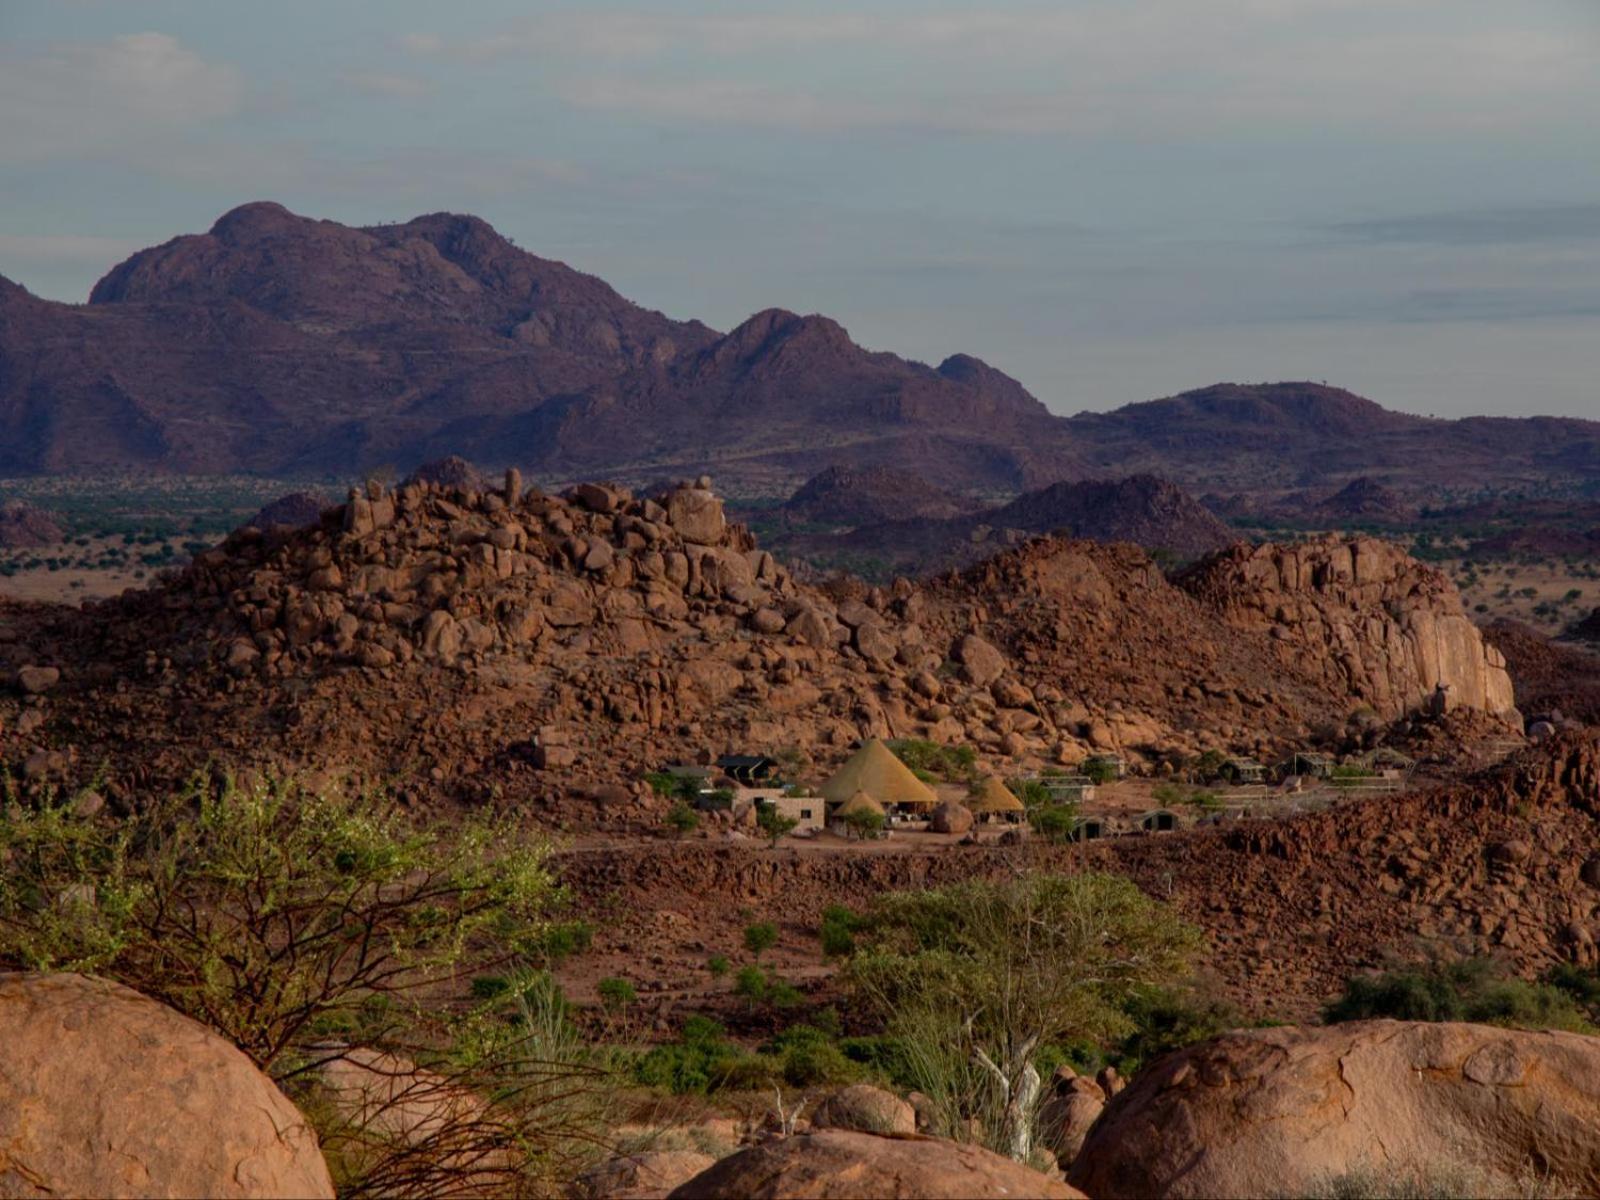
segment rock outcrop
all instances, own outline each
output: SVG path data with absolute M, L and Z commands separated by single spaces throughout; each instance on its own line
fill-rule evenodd
M 838 1130 L 825 1130 L 761 1144 L 729 1157 L 672 1191 L 672 1200 L 854 1200 L 861 1197 L 889 1200 L 977 1200 L 988 1197 L 1069 1199 L 1083 1194 L 1061 1181 L 978 1147 L 913 1135 L 890 1137 Z
M 22 501 L 13 500 L 0 503 L 0 549 L 29 549 L 53 544 L 63 541 L 66 535 L 61 525 L 51 514 Z
M 1516 701 L 1503 656 L 1486 642 L 1465 611 L 1455 587 L 1441 573 L 1414 560 L 1394 544 L 1371 538 L 1334 537 L 1302 544 L 1241 546 L 1205 560 L 1180 577 L 1180 584 L 1237 628 L 1269 634 L 1275 640 L 1283 663 L 1319 674 L 1332 686 L 1360 699 L 1388 720 L 1431 703 L 1436 688 L 1444 688 L 1447 706 L 1480 709 L 1493 714 L 1511 714 Z
M 236 1048 L 194 1021 L 124 987 L 82 975 L 0 975 L 0 1196 L 333 1197 L 333 1187 L 314 1135 L 290 1101 Z
M 716 1160 L 709 1155 L 692 1150 L 647 1150 L 641 1152 L 615 1155 L 581 1175 L 569 1189 L 569 1194 L 577 1200 L 654 1200 L 712 1167 Z
M 1600 1039 L 1562 1032 L 1530 1032 L 1475 1025 L 1372 1021 L 1320 1028 L 1275 1028 L 1238 1032 L 1168 1056 L 1144 1070 L 1104 1112 L 1068 1177 L 1093 1197 L 1266 1197 L 1313 1194 L 1345 1176 L 1365 1174 L 1420 1181 L 1444 1171 L 1466 1175 L 1511 1194 L 1531 1179 L 1558 1195 L 1600 1193 Z

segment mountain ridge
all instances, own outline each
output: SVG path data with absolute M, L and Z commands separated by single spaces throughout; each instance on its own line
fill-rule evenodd
M 909 465 L 944 489 L 995 496 L 1033 490 L 1064 480 L 1152 473 L 1190 490 L 1335 489 L 1362 474 L 1409 473 L 1419 487 L 1456 485 L 1466 475 L 1510 487 L 1547 479 L 1587 482 L 1600 478 L 1600 423 L 1567 418 L 1474 418 L 1452 422 L 1391 411 L 1354 393 L 1309 382 L 1217 385 L 1107 411 L 1057 417 L 1018 381 L 972 355 L 955 352 L 934 366 L 862 347 L 831 317 L 765 308 L 726 333 L 635 305 L 599 278 L 522 250 L 473 215 L 436 213 L 389 225 L 345 226 L 259 200 L 225 212 L 209 229 L 136 252 L 110 269 L 81 306 L 45 300 L 0 277 L 0 471 L 27 475 L 131 468 L 175 473 L 342 474 L 460 454 L 489 466 L 518 465 L 554 483 L 605 476 L 638 483 L 667 471 L 714 472 L 725 489 L 745 495 L 784 495 L 831 463 L 855 469 Z

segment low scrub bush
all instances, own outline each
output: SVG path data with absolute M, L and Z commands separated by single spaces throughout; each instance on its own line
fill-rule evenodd
M 1356 976 L 1347 983 L 1344 993 L 1324 1008 L 1324 1019 L 1330 1023 L 1377 1018 L 1438 1022 L 1461 1021 L 1501 1025 L 1514 1028 L 1592 1031 L 1592 1026 L 1571 992 L 1551 982 L 1531 982 L 1509 976 L 1500 964 L 1486 958 L 1472 958 L 1423 966 L 1398 968 L 1373 975 Z

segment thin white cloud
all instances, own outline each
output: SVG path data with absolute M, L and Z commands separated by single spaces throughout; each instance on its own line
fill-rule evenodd
M 203 123 L 231 115 L 239 105 L 242 88 L 240 75 L 232 67 L 207 61 L 167 33 L 145 32 L 118 36 L 108 41 L 59 44 L 39 53 L 0 52 L 0 161 L 13 163 L 71 157 L 108 146 L 125 145 L 130 138 Z
M 898 13 L 741 11 L 706 14 L 592 7 L 549 14 L 492 35 L 451 41 L 432 34 L 401 41 L 412 51 L 480 63 L 511 57 L 535 60 L 558 95 L 575 106 L 671 120 L 833 132 L 851 128 L 919 128 L 954 132 L 1186 136 L 1239 127 L 1260 131 L 1366 129 L 1386 133 L 1504 130 L 1574 118 L 1584 94 L 1598 99 L 1593 47 L 1513 6 L 1490 8 L 1478 0 L 1146 0 L 1138 4 L 1089 0 L 1068 6 L 1001 8 L 990 5 Z

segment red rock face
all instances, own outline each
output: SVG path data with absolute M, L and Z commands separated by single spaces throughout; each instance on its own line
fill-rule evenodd
M 1282 660 L 1317 675 L 1369 705 L 1386 720 L 1428 704 L 1437 686 L 1446 689 L 1448 705 L 1508 715 L 1516 699 L 1502 653 L 1487 643 L 1466 614 L 1455 586 L 1441 573 L 1416 562 L 1395 545 L 1370 538 L 1345 539 L 1336 536 L 1301 545 L 1240 547 L 1202 562 L 1181 577 L 1182 587 L 1214 608 L 1234 627 L 1268 633 L 1278 646 Z

